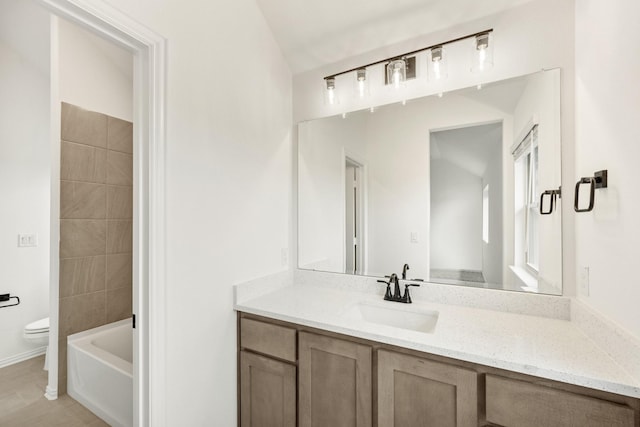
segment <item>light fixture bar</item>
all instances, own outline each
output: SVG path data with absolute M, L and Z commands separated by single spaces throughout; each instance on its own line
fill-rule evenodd
M 377 61 L 364 65 L 360 66 L 324 77 L 325 80 L 337 77 L 338 76 L 349 73 L 372 66 L 380 64 L 412 55 L 438 47 L 441 47 L 445 45 L 472 38 L 480 35 L 487 34 L 493 32 L 493 28 L 486 30 L 471 34 L 454 39 L 443 42 L 437 43 L 433 45 L 398 55 Z

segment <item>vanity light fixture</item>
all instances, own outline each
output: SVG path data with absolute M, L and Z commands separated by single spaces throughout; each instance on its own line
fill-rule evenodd
M 369 90 L 369 86 L 367 76 L 367 72 L 366 68 L 361 68 L 356 70 L 356 75 L 355 90 L 357 98 L 365 98 L 368 94 Z
M 385 76 L 388 83 L 398 88 L 408 79 L 408 69 L 413 78 L 415 71 L 416 54 L 429 51 L 429 80 L 437 81 L 447 78 L 446 53 L 444 47 L 449 44 L 469 39 L 473 41 L 474 60 L 471 71 L 481 71 L 493 65 L 493 44 L 491 36 L 493 29 L 489 29 L 429 46 L 389 58 L 384 59 L 324 77 L 326 86 L 325 91 L 325 100 L 328 105 L 338 104 L 338 95 L 335 77 L 345 74 L 355 72 L 356 76 L 355 84 L 357 96 L 361 98 L 367 95 L 369 91 L 369 79 L 367 75 L 367 69 L 375 65 L 385 64 Z
M 475 36 L 473 44 L 473 60 L 472 71 L 477 72 L 482 72 L 493 65 L 493 44 L 489 32 L 485 33 L 482 33 Z
M 325 79 L 326 87 L 325 96 L 325 100 L 328 105 L 333 105 L 337 104 L 337 98 L 335 81 L 335 77 L 330 77 Z
M 391 60 L 386 66 L 387 72 L 387 81 L 392 84 L 394 88 L 398 89 L 406 80 L 407 64 L 404 58 Z
M 437 46 L 429 50 L 428 63 L 428 76 L 429 80 L 435 82 L 443 80 L 447 77 L 447 65 L 445 53 L 443 46 Z

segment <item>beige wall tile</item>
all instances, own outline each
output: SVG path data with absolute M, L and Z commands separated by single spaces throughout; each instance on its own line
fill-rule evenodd
M 132 186 L 113 186 L 109 185 L 107 188 L 107 219 L 131 219 L 133 212 L 133 203 Z
M 104 290 L 106 286 L 106 256 L 102 255 L 101 256 L 78 258 L 68 258 L 60 260 L 60 271 L 59 292 L 60 298 L 89 293 Z
M 62 103 L 61 139 L 65 140 L 94 146 L 106 148 L 107 144 L 107 117 L 106 115 L 90 111 L 66 103 Z
M 107 157 L 107 150 L 83 145 L 65 141 L 62 141 L 61 148 L 61 179 L 69 181 L 77 181 L 99 183 L 106 183 Z
M 108 184 L 123 185 L 131 186 L 133 182 L 133 174 L 132 170 L 133 166 L 133 155 L 108 150 L 107 155 L 107 174 L 106 181 Z
M 109 220 L 107 223 L 107 254 L 132 252 L 132 220 Z
M 125 288 L 121 288 L 113 290 L 107 290 L 107 323 L 109 323 L 128 318 L 132 316 L 132 293 L 131 289 Z
M 93 293 L 74 296 L 60 299 L 59 314 L 59 333 L 63 337 L 106 324 L 106 290 Z
M 132 253 L 123 253 L 121 254 L 113 254 L 107 255 L 106 280 L 106 287 L 108 290 L 120 288 L 126 288 L 131 289 L 132 285 Z
M 133 124 L 130 122 L 108 116 L 107 147 L 108 149 L 133 154 Z
M 99 184 L 69 181 L 61 181 L 60 196 L 60 215 L 62 219 L 102 219 L 106 218 L 106 185 Z
M 98 220 L 64 219 L 60 221 L 60 258 L 84 257 L 89 256 L 101 255 L 105 253 L 107 234 L 106 220 Z

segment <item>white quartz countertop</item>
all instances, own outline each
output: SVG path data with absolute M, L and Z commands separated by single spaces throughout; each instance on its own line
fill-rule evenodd
M 262 296 L 235 304 L 235 310 L 379 342 L 535 376 L 633 397 L 640 398 L 640 382 L 629 374 L 570 321 L 482 309 L 417 301 L 410 305 L 384 301 L 379 295 L 307 285 L 297 285 L 281 288 Z M 404 310 L 430 310 L 439 312 L 438 322 L 432 333 L 426 333 L 377 324 L 354 318 L 350 313 L 356 304 L 364 303 Z

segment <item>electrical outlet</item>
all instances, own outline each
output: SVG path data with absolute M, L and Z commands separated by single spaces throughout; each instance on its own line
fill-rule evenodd
M 282 248 L 281 251 L 281 266 L 283 267 L 287 267 L 288 265 L 288 248 Z
M 589 267 L 582 267 L 580 270 L 579 284 L 580 288 L 580 293 L 584 296 L 589 296 Z
M 38 244 L 37 234 L 19 234 L 18 237 L 18 247 L 36 247 Z

